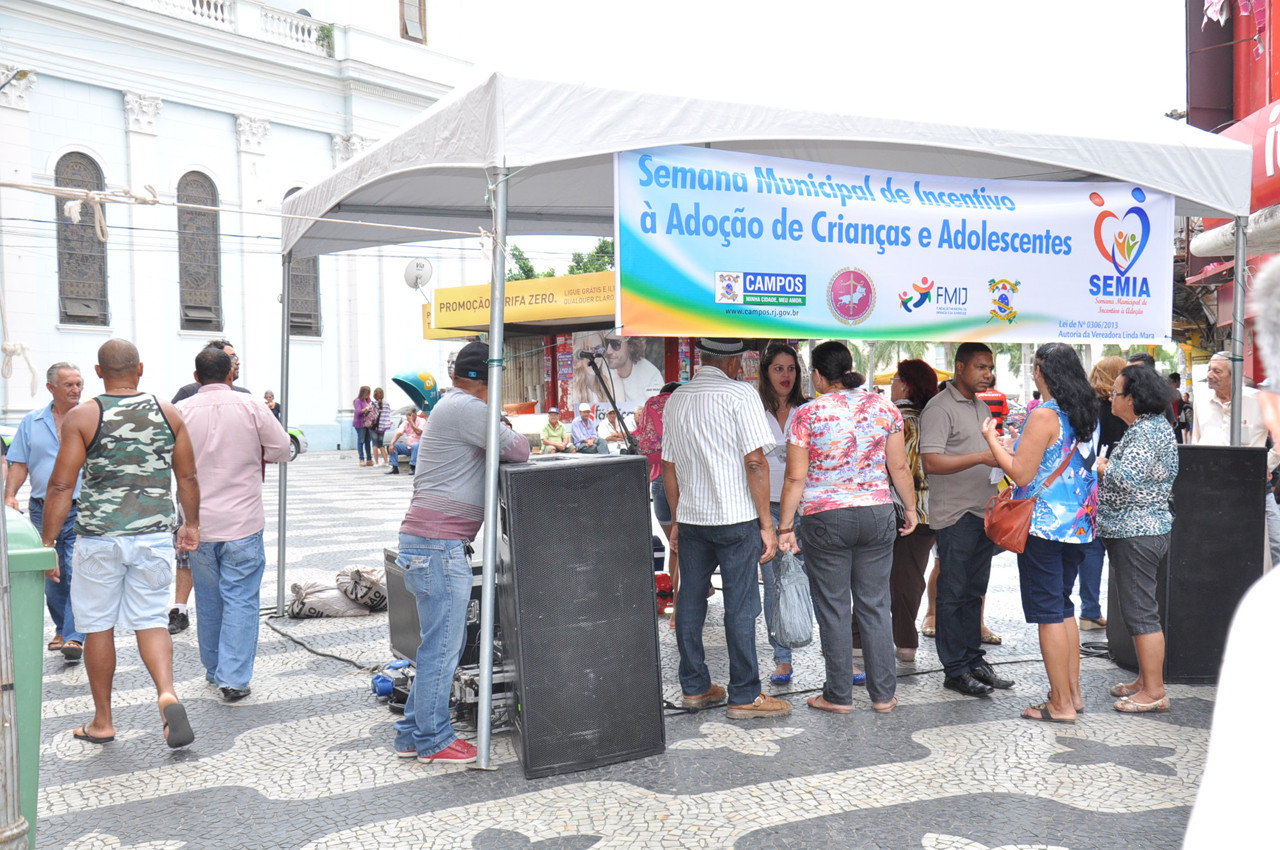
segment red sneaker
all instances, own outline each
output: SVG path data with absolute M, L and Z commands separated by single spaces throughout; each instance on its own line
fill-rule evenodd
M 477 747 L 461 739 L 456 739 L 453 743 L 441 750 L 431 755 L 418 755 L 418 761 L 424 763 L 443 762 L 453 764 L 466 764 L 475 762 L 477 757 Z

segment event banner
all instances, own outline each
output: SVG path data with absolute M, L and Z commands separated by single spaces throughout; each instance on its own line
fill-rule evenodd
M 1068 183 L 957 178 L 862 169 L 693 147 L 676 146 L 619 153 L 615 157 L 618 251 L 618 321 L 626 335 L 971 340 L 1022 342 L 1163 341 L 1171 334 L 1173 199 L 1168 195 L 1126 183 Z

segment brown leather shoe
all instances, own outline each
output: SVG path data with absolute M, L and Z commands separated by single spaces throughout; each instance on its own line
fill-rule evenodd
M 792 707 L 789 702 L 761 693 L 752 703 L 744 705 L 733 705 L 727 706 L 727 716 L 731 719 L 750 719 L 766 717 L 784 716 L 791 713 Z
M 706 692 L 696 695 L 682 694 L 682 706 L 686 709 L 695 709 L 715 705 L 726 699 L 726 689 L 721 686 L 712 684 Z

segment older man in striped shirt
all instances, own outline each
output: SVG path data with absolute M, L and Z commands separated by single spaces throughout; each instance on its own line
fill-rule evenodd
M 726 634 L 730 668 L 727 715 L 731 720 L 789 715 L 790 703 L 761 693 L 754 627 L 761 608 L 756 576 L 759 562 L 773 557 L 778 544 L 769 507 L 769 476 L 765 453 L 776 445 L 757 391 L 736 379 L 741 370 L 741 355 L 748 349 L 742 339 L 699 338 L 695 345 L 702 354 L 702 366 L 691 380 L 673 393 L 664 410 L 662 460 L 664 486 L 675 522 L 669 539 L 673 550 L 678 547 L 681 566 L 681 591 L 675 617 L 684 708 L 703 708 L 726 700 L 726 688 L 712 683 L 704 656 L 703 633 L 711 575 L 719 564 L 723 581 Z

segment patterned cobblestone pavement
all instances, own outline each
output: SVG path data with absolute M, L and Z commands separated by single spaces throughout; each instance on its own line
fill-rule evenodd
M 97 747 L 73 739 L 70 731 L 92 713 L 83 667 L 48 654 L 45 665 L 38 848 L 173 850 L 180 848 L 542 848 L 922 848 L 926 850 L 1167 848 L 1179 845 L 1202 769 L 1215 690 L 1208 686 L 1170 686 L 1173 712 L 1157 716 L 1125 716 L 1112 711 L 1107 688 L 1127 674 L 1104 658 L 1085 658 L 1082 675 L 1087 709 L 1075 726 L 1031 723 L 1017 717 L 1022 706 L 1042 700 L 1047 688 L 1033 630 L 1021 621 L 1013 556 L 1001 555 L 995 564 L 987 612 L 989 626 L 1006 638 L 988 657 L 1017 686 L 992 698 L 968 699 L 944 690 L 932 641 L 924 639 L 915 665 L 899 665 L 899 709 L 879 716 L 858 688 L 853 714 L 840 716 L 809 710 L 802 700 L 822 686 L 821 659 L 817 644 L 796 652 L 793 684 L 770 691 L 793 699 L 793 715 L 761 721 L 728 721 L 722 709 L 667 712 L 665 754 L 613 766 L 540 780 L 525 781 L 507 734 L 494 734 L 493 771 L 416 764 L 390 752 L 392 714 L 368 689 L 372 669 L 390 660 L 386 614 L 338 620 L 289 621 L 264 616 L 252 696 L 226 705 L 203 677 L 193 628 L 175 637 L 175 675 L 198 739 L 187 749 L 172 752 L 164 744 L 152 688 L 128 635 L 117 636 L 116 742 Z M 358 466 L 350 453 L 305 454 L 290 470 L 288 581 L 330 582 L 341 567 L 380 565 L 407 504 L 411 479 Z M 716 682 L 725 681 L 727 666 L 717 593 L 707 627 L 708 658 Z M 665 619 L 659 622 L 665 696 L 678 700 L 675 641 Z M 268 575 L 264 583 L 264 606 L 274 604 L 275 474 L 268 479 Z M 772 669 L 761 624 L 761 668 Z

